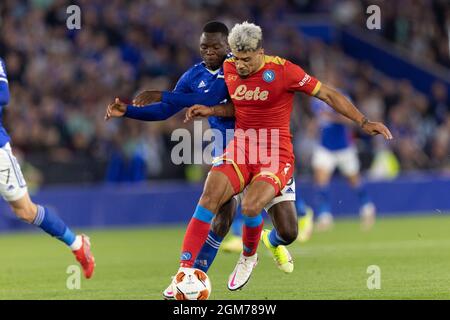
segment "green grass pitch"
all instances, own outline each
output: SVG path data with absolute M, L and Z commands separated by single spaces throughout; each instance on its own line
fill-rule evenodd
M 288 275 L 279 271 L 262 243 L 259 248 L 259 263 L 246 287 L 242 291 L 231 292 L 226 289 L 227 279 L 239 255 L 220 252 L 209 273 L 213 288 L 211 299 L 421 299 L 450 299 L 450 216 L 434 213 L 423 216 L 413 216 L 401 218 L 380 218 L 372 231 L 367 233 L 360 232 L 358 220 L 338 220 L 333 231 L 326 233 L 315 233 L 310 241 L 305 244 L 294 243 L 289 248 L 295 260 L 295 271 Z M 72 255 L 62 244 L 42 233 L 0 234 L 1 261 L 0 266 L 0 299 L 161 299 L 161 291 L 168 285 L 170 278 L 177 270 L 177 264 L 184 227 L 153 227 L 144 229 L 108 230 L 84 230 L 91 238 L 93 252 L 96 257 L 97 267 L 92 280 L 81 279 L 81 290 L 69 290 L 66 286 L 68 266 L 76 264 Z M 367 267 L 375 264 L 381 269 L 381 289 L 369 290 L 367 286 Z

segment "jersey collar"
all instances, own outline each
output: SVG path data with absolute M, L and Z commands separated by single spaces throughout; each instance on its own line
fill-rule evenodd
M 215 70 L 210 70 L 210 69 L 206 67 L 206 64 L 203 60 L 201 63 L 204 68 L 210 73 L 213 75 L 217 74 L 220 70 L 220 68 L 219 68 Z

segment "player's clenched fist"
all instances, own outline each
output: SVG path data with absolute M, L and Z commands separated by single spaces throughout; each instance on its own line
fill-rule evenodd
M 190 121 L 196 118 L 207 117 L 214 115 L 214 108 L 209 107 L 202 105 L 194 105 L 186 111 L 184 123 L 185 121 L 185 123 Z
M 114 102 L 108 105 L 105 116 L 105 120 L 108 120 L 113 117 L 122 117 L 125 113 L 127 109 L 127 105 L 121 101 L 120 100 L 119 98 L 115 98 Z

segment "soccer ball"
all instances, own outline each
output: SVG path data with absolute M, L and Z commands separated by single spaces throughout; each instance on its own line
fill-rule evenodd
M 178 272 L 174 278 L 172 284 L 174 295 L 176 300 L 205 300 L 209 298 L 211 291 L 211 283 L 206 273 L 198 269 L 192 268 L 184 268 Z

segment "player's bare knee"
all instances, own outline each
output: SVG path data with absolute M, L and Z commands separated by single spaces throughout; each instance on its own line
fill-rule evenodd
M 261 213 L 261 212 L 263 208 L 263 204 L 256 200 L 257 201 L 249 201 L 245 199 L 242 202 L 241 206 L 242 210 L 242 214 L 249 217 L 254 217 Z
M 200 200 L 199 201 L 199 205 L 214 213 L 217 213 L 218 209 L 220 206 L 220 197 L 215 195 L 208 192 L 204 192 L 201 196 Z

